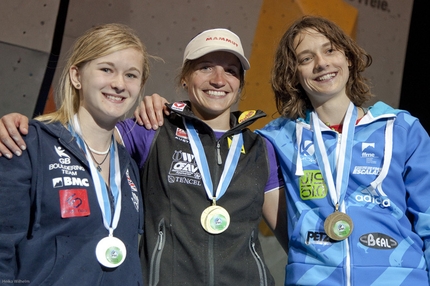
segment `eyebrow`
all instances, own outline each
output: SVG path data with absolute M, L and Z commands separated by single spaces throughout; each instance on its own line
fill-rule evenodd
M 101 65 L 106 64 L 110 66 L 115 67 L 115 64 L 112 62 L 100 62 L 98 63 L 97 64 L 97 65 Z M 133 66 L 129 68 L 128 67 L 127 71 L 133 71 L 131 70 L 139 72 L 141 74 L 142 72 L 137 68 Z
M 330 46 L 330 47 L 334 45 L 329 41 L 325 43 L 320 47 L 324 48 Z M 307 50 L 301 51 L 301 52 L 296 55 L 299 56 L 303 54 L 309 53 L 313 53 L 308 49 Z

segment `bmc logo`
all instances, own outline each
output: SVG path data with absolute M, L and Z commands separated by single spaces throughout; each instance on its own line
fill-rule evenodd
M 84 178 L 84 179 L 73 177 L 58 177 L 52 179 L 54 189 L 55 188 L 70 186 L 74 186 L 89 187 L 90 185 L 88 179 Z

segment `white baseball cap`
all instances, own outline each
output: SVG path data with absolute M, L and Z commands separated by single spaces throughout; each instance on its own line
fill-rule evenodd
M 217 51 L 224 51 L 232 53 L 237 56 L 241 63 L 243 69 L 247 71 L 250 67 L 249 62 L 245 56 L 240 39 L 236 34 L 227 29 L 219 28 L 204 31 L 199 34 L 191 40 L 188 44 L 185 49 L 183 61 L 184 64 L 188 60 L 193 60 L 201 57 L 209 53 Z

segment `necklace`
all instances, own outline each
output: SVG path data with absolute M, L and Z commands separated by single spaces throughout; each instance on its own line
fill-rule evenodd
M 107 150 L 100 152 L 102 151 L 98 151 L 93 149 L 87 144 L 86 145 L 91 152 L 99 155 L 106 155 L 109 151 L 110 149 L 110 145 L 107 149 Z
M 105 162 L 107 158 L 110 153 L 109 154 L 110 146 L 105 152 L 101 152 L 95 151 L 91 148 L 90 148 L 88 144 L 84 141 L 85 144 L 89 150 L 90 155 L 93 160 L 97 165 L 96 169 L 97 169 L 98 172 L 101 172 L 102 170 L 101 165 Z M 104 159 L 99 163 L 95 158 L 93 154 L 93 151 L 96 154 L 101 155 L 105 155 Z

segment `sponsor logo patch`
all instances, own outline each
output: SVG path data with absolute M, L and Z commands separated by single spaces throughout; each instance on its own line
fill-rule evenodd
M 325 232 L 317 231 L 308 231 L 305 243 L 308 245 L 313 244 L 326 245 L 331 244 L 334 242 Z
M 184 102 L 177 102 L 173 103 L 171 107 L 173 109 L 171 110 L 182 111 L 185 109 L 186 105 Z
M 300 196 L 302 200 L 306 200 L 326 198 L 328 189 L 321 173 L 320 170 L 304 170 L 304 175 L 300 177 L 299 183 L 300 191 Z
M 59 191 L 60 201 L 61 217 L 64 218 L 79 217 L 86 216 L 90 215 L 90 207 L 89 207 L 87 191 L 86 189 L 66 189 Z
M 396 240 L 389 236 L 385 234 L 379 233 L 370 233 L 362 235 L 359 239 L 360 243 L 364 245 L 365 246 L 376 249 L 393 249 L 397 247 L 398 246 L 398 242 Z

